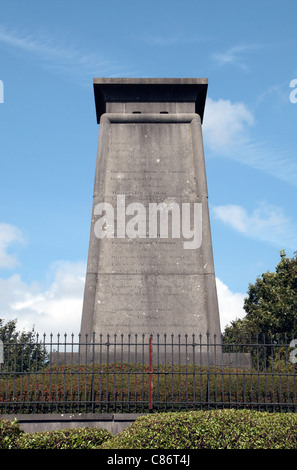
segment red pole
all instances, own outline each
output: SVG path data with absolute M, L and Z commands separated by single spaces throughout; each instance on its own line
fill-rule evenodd
M 153 407 L 153 398 L 152 394 L 153 390 L 153 376 L 152 357 L 152 338 L 153 340 L 152 334 L 149 339 L 149 411 L 152 411 Z

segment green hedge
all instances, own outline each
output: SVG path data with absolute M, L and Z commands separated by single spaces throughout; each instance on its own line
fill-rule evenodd
M 140 417 L 128 428 L 111 439 L 102 444 L 101 449 L 239 449 L 297 449 L 297 414 L 291 413 L 272 413 L 243 410 L 216 410 L 212 411 L 201 411 L 165 413 Z
M 105 429 L 87 427 L 48 432 L 24 433 L 16 422 L 0 419 L 0 449 L 161 449 L 297 449 L 297 414 L 291 413 L 273 413 L 244 410 L 223 410 L 180 412 L 153 414 L 140 417 L 128 428 L 115 436 Z
M 19 438 L 24 432 L 19 425 L 16 420 L 12 421 L 3 419 L 0 419 L 0 449 L 12 449 L 16 447 L 17 446 L 17 442 Z
M 112 434 L 105 429 L 84 427 L 82 428 L 68 429 L 56 431 L 51 431 L 23 434 L 18 440 L 18 448 L 21 449 L 94 449 L 99 447 L 106 440 L 111 438 Z
M 112 434 L 106 429 L 83 427 L 84 428 L 67 429 L 56 431 L 29 433 L 25 433 L 17 422 L 16 420 L 12 421 L 3 419 L 0 419 L 0 449 L 94 449 L 100 447 L 104 441 L 111 438 Z

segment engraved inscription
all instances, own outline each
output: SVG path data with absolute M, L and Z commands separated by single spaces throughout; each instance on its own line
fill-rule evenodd
M 98 278 L 95 305 L 97 323 L 94 328 L 98 331 L 105 330 L 121 332 L 127 329 L 139 329 L 144 333 L 159 332 L 162 328 L 168 332 L 168 325 L 183 331 L 196 328 L 200 313 L 205 310 L 205 297 L 203 293 L 203 262 L 201 250 L 184 250 L 184 240 L 172 237 L 170 232 L 168 238 L 138 238 L 130 239 L 126 236 L 122 238 L 103 238 L 100 242 L 100 250 L 98 262 Z M 125 196 L 126 205 L 137 201 L 145 206 L 151 203 L 161 203 L 165 201 L 174 201 L 180 204 L 198 202 L 193 157 L 192 139 L 190 124 L 184 123 L 175 123 L 163 125 L 158 123 L 111 123 L 109 130 L 108 154 L 104 189 L 105 201 L 116 207 L 117 195 Z

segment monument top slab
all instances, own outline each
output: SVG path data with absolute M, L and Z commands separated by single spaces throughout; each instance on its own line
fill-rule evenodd
M 131 112 L 129 107 L 113 107 L 107 105 L 118 103 L 165 103 L 169 104 L 176 103 L 186 103 L 194 106 L 190 111 L 199 114 L 202 123 L 208 84 L 208 78 L 94 78 L 93 82 L 95 98 L 97 121 L 99 124 L 101 115 L 107 112 Z M 175 112 L 183 112 L 187 108 L 178 107 L 174 108 L 170 106 L 170 113 Z

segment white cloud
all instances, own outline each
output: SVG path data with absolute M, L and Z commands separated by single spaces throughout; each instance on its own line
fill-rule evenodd
M 16 319 L 18 330 L 31 331 L 33 327 L 41 336 L 45 333 L 48 339 L 51 332 L 55 337 L 59 333 L 63 342 L 65 332 L 70 342 L 72 333 L 76 337 L 79 332 L 81 319 L 86 265 L 82 262 L 75 262 L 59 261 L 52 264 L 50 268 L 50 276 L 52 280 L 46 288 L 42 288 L 39 283 L 35 282 L 29 285 L 21 279 L 20 274 L 15 274 L 6 279 L 0 279 L 0 316 L 5 322 Z M 230 321 L 243 316 L 243 295 L 239 293 L 233 293 L 221 280 L 217 279 L 217 285 L 222 331 Z M 21 239 L 21 235 L 18 229 L 7 224 L 0 224 L 2 239 L 7 244 L 12 241 Z M 241 211 L 236 211 L 239 222 L 238 227 L 245 232 L 247 223 Z M 218 214 L 223 218 L 226 212 L 218 210 Z M 2 259 L 7 260 L 5 251 Z
M 21 231 L 16 227 L 12 225 L 4 223 L 0 223 L 0 268 L 14 268 L 18 263 L 17 258 L 15 254 L 8 253 L 8 249 L 9 245 L 16 243 L 23 243 L 24 241 Z
M 245 53 L 257 50 L 262 46 L 256 45 L 248 44 L 240 44 L 242 45 L 237 45 L 230 48 L 226 51 L 222 53 L 214 53 L 212 56 L 219 66 L 230 64 L 237 66 L 243 70 L 247 70 L 248 68 L 243 58 Z
M 221 331 L 223 332 L 226 326 L 232 321 L 243 318 L 247 314 L 243 309 L 243 304 L 245 295 L 241 293 L 234 293 L 229 289 L 227 285 L 223 283 L 220 279 L 216 278 L 216 282 L 218 299 L 219 306 L 221 327 Z
M 286 81 L 284 82 L 276 85 L 272 85 L 265 90 L 256 97 L 256 102 L 255 107 L 258 106 L 267 100 L 271 100 L 276 101 L 276 99 L 282 104 L 287 104 L 288 100 L 288 82 Z
M 282 248 L 286 248 L 295 249 L 297 245 L 297 228 L 296 223 L 287 217 L 284 213 L 283 209 L 277 206 L 269 204 L 265 202 L 260 202 L 250 215 L 243 206 L 235 205 L 225 205 L 212 208 L 213 213 L 216 218 L 232 228 L 250 238 L 256 239 L 276 245 Z
M 72 333 L 76 339 L 80 329 L 85 278 L 85 263 L 60 262 L 54 265 L 55 277 L 47 289 L 42 290 L 37 283 L 29 285 L 22 281 L 19 274 L 14 275 L 7 279 L 0 279 L 0 317 L 6 321 L 17 319 L 17 329 L 31 331 L 33 327 L 42 337 L 45 332 L 47 340 L 52 332 L 55 341 L 58 334 L 60 334 L 60 340 L 64 341 L 64 334 L 67 333 L 67 341 L 71 341 Z M 220 314 L 221 327 L 222 333 L 226 325 L 237 318 L 242 318 L 245 314 L 243 307 L 244 294 L 232 292 L 218 277 L 216 281 Z
M 53 333 L 55 336 L 57 333 L 70 335 L 79 333 L 82 309 L 83 295 L 85 280 L 85 264 L 81 262 L 74 263 L 62 261 L 53 265 L 51 269 L 54 274 L 54 278 L 50 285 L 44 290 L 36 283 L 29 285 L 22 281 L 20 275 L 16 274 L 7 279 L 0 279 L 0 317 L 4 318 L 5 322 L 13 319 L 17 319 L 17 325 L 20 330 L 24 328 L 28 331 L 34 327 L 35 331 L 42 335 Z
M 36 31 L 34 33 L 14 28 L 15 29 L 7 28 L 3 23 L 0 27 L 0 45 L 7 47 L 16 52 L 26 53 L 33 57 L 38 58 L 38 63 L 45 68 L 68 74 L 83 76 L 87 74 L 95 75 L 99 73 L 102 76 L 119 75 L 123 76 L 127 74 L 126 66 L 124 67 L 125 71 L 123 74 L 123 68 L 119 62 L 111 59 L 106 54 L 99 52 L 87 52 L 72 44 L 67 44 L 60 38 L 55 37 L 54 35 Z
M 254 125 L 254 116 L 243 103 L 239 102 L 233 103 L 229 100 L 225 100 L 219 99 L 218 101 L 208 98 L 206 102 L 206 106 L 204 118 L 203 131 L 204 139 L 206 144 L 211 150 L 218 151 L 221 153 L 228 152 L 236 146 L 242 145 L 249 141 L 249 136 L 248 131 L 250 126 Z
M 244 103 L 240 102 L 233 103 L 229 100 L 214 100 L 209 97 L 206 101 L 203 129 L 204 142 L 207 156 L 213 155 L 217 157 L 226 157 L 245 165 L 264 172 L 276 178 L 289 183 L 295 186 L 297 185 L 297 164 L 295 148 L 291 150 L 262 142 L 253 140 L 252 131 L 256 121 L 254 114 Z

